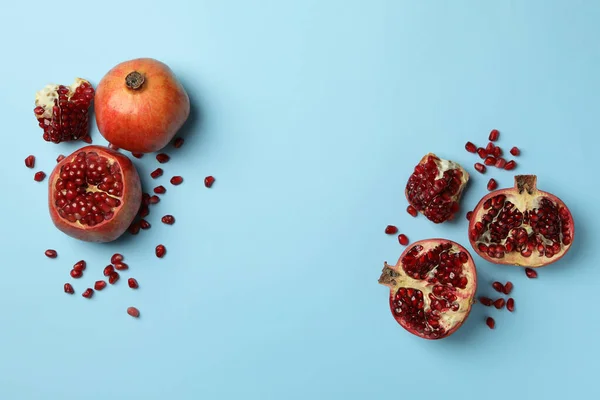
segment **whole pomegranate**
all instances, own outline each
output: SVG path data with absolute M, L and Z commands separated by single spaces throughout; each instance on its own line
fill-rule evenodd
M 92 242 L 107 242 L 115 240 L 124 233 L 133 220 L 140 207 L 142 195 L 140 178 L 132 162 L 124 155 L 103 146 L 86 146 L 65 157 L 54 169 L 49 180 L 49 210 L 52 220 L 57 228 L 68 235 L 81 240 Z
M 551 194 L 536 189 L 536 175 L 516 175 L 514 187 L 494 191 L 482 198 L 473 211 L 469 225 L 469 239 L 475 251 L 482 257 L 492 263 L 533 267 L 539 267 L 557 261 L 570 249 L 574 236 L 574 221 L 568 208 L 559 198 Z
M 96 90 L 95 105 L 96 120 L 100 133 L 112 144 L 120 148 L 134 152 L 145 153 L 157 151 L 165 147 L 188 118 L 190 110 L 190 104 L 188 95 L 169 67 L 162 62 L 149 58 L 140 58 L 118 64 L 103 77 Z
M 454 214 L 459 210 L 459 202 L 463 191 L 469 179 L 469 174 L 458 163 L 440 158 L 434 154 L 430 153 L 423 157 L 408 180 L 405 191 L 406 197 L 411 206 L 435 223 L 440 223 L 454 218 Z
M 444 239 L 428 239 L 415 242 L 403 252 L 395 266 L 385 264 L 379 283 L 390 288 L 389 304 L 394 317 L 401 326 L 413 334 L 426 339 L 439 339 L 449 336 L 463 324 L 470 312 L 477 286 L 477 278 L 475 263 L 467 250 L 455 242 Z

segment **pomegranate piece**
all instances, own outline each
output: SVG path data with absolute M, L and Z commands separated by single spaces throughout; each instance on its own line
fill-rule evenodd
M 166 193 L 166 188 L 164 186 L 160 185 L 161 186 L 158 186 L 153 189 L 154 193 L 158 194 L 162 194 Z
M 86 143 L 88 144 L 92 144 L 92 138 L 88 135 L 84 137 L 81 140 Z
M 518 147 L 515 146 L 510 149 L 510 154 L 514 156 L 516 156 L 520 155 L 520 151 Z
M 64 292 L 70 294 L 74 294 L 74 289 L 70 283 L 65 283 L 64 286 Z
M 56 166 L 50 178 L 49 189 L 49 207 L 52 220 L 57 228 L 71 237 L 90 242 L 107 242 L 115 240 L 124 233 L 137 214 L 141 201 L 141 184 L 137 171 L 128 157 L 102 146 L 86 146 L 68 156 Z
M 503 292 L 506 295 L 510 294 L 513 288 L 513 286 L 512 282 L 509 281 L 504 285 L 502 293 Z
M 403 252 L 395 266 L 390 266 L 385 262 L 379 283 L 390 288 L 389 304 L 392 314 L 397 322 L 404 328 L 415 335 L 427 339 L 440 339 L 448 336 L 457 330 L 468 316 L 473 302 L 477 284 L 475 264 L 468 251 L 455 242 L 443 239 L 429 239 L 414 243 Z
M 173 146 L 176 148 L 180 148 L 184 143 L 184 139 L 181 137 L 177 137 L 174 141 Z
M 137 222 L 133 222 L 128 229 L 129 233 L 133 235 L 137 235 L 139 233 L 140 229 L 140 223 L 136 221 Z
M 474 167 L 478 172 L 482 173 L 482 174 L 486 172 L 486 166 L 480 163 L 476 163 L 475 162 Z
M 103 280 L 99 280 L 95 282 L 94 288 L 96 291 L 100 291 L 104 289 L 107 285 L 107 283 Z
M 139 288 L 139 286 L 137 280 L 134 278 L 129 278 L 128 281 L 128 286 L 133 289 L 135 289 Z
M 141 159 L 143 157 L 144 153 L 134 152 L 132 152 L 132 156 L 138 159 Z
M 490 329 L 494 329 L 495 327 L 495 320 L 493 318 L 489 317 L 488 316 L 486 320 L 486 324 Z
M 495 165 L 496 161 L 496 158 L 492 156 L 488 156 L 484 161 L 484 163 L 486 166 L 490 166 Z
M 493 142 L 493 141 L 497 141 L 499 137 L 499 131 L 496 129 L 492 129 L 489 135 L 489 140 Z
M 138 309 L 134 307 L 128 307 L 127 309 L 127 313 L 131 316 L 135 318 L 138 318 L 140 315 L 140 313 Z
M 143 219 L 141 220 L 140 221 L 140 227 L 143 231 L 144 230 L 150 229 L 151 225 L 149 222 L 144 219 Z
M 110 274 L 108 278 L 109 278 L 109 282 L 111 285 L 116 283 L 119 279 L 120 277 L 119 273 L 115 271 Z
M 183 182 L 183 178 L 180 176 L 174 176 L 170 179 L 170 183 L 173 185 L 179 185 Z
M 166 215 L 162 217 L 161 220 L 164 224 L 171 225 L 173 225 L 175 221 L 175 218 L 171 215 Z
M 496 146 L 493 151 L 492 155 L 496 158 L 500 157 L 502 154 L 503 153 L 501 148 Z
M 496 189 L 497 189 L 498 184 L 497 183 L 492 177 L 488 182 L 487 187 L 488 191 L 492 191 Z
M 504 292 L 504 287 L 501 282 L 496 281 L 492 283 L 492 286 L 497 292 L 502 293 Z
M 164 171 L 160 168 L 157 168 L 157 169 L 151 172 L 150 176 L 154 179 L 158 178 L 158 177 L 162 176 Z
M 89 299 L 93 297 L 94 291 L 92 288 L 87 288 L 82 294 L 83 297 Z
M 409 213 L 412 217 L 416 217 L 418 215 L 418 211 L 411 205 L 410 204 L 407 208 L 407 213 Z
M 469 220 L 471 219 L 473 213 L 472 211 L 468 211 L 466 214 L 466 219 Z
M 34 176 L 34 180 L 37 182 L 41 182 L 45 179 L 46 175 L 43 171 L 37 171 Z
M 531 279 L 534 279 L 538 277 L 538 275 L 536 271 L 531 268 L 526 268 L 525 271 L 527 277 Z
M 150 197 L 149 202 L 151 204 L 158 204 L 156 203 L 160 202 L 160 198 L 158 196 L 154 195 Z
M 472 153 L 476 153 L 477 148 L 476 145 L 469 141 L 465 144 L 465 148 L 468 152 Z
M 53 84 L 48 85 L 36 93 L 34 113 L 39 125 L 44 131 L 43 136 L 44 140 L 49 142 L 58 143 L 66 141 L 73 141 L 88 136 L 89 128 L 89 119 L 88 110 L 94 97 L 94 89 L 88 81 L 80 78 L 76 78 L 74 83 L 70 86 L 57 85 Z
M 495 164 L 495 167 L 503 169 L 504 168 L 506 164 L 506 160 L 504 158 L 498 157 Z
M 441 159 L 434 154 L 430 153 L 423 157 L 415 168 L 406 185 L 405 194 L 409 204 L 433 222 L 438 223 L 453 219 L 459 208 L 459 204 L 462 193 L 469 179 L 469 174 L 458 164 L 452 161 Z
M 60 154 L 61 155 L 57 156 L 56 162 L 59 163 L 66 157 L 64 155 Z
M 485 159 L 486 158 L 488 154 L 486 150 L 486 149 L 479 147 L 476 152 L 481 159 Z
M 215 178 L 212 176 L 208 176 L 204 178 L 204 183 L 205 187 L 210 188 L 211 188 L 215 181 Z
M 401 245 L 406 246 L 409 244 L 409 240 L 408 238 L 405 234 L 401 234 L 398 236 L 398 240 Z
M 160 163 L 166 163 L 170 160 L 170 156 L 168 154 L 164 153 L 160 153 L 156 155 L 156 160 Z
M 396 234 L 398 232 L 398 228 L 396 226 L 392 225 L 387 225 L 385 229 L 385 233 L 389 235 L 394 234 Z
M 119 147 L 111 143 L 110 142 L 108 147 L 113 150 L 118 151 L 119 149 Z
M 509 161 L 508 161 L 504 167 L 505 170 L 514 170 L 512 169 L 516 168 L 516 162 L 513 160 Z
M 27 168 L 34 168 L 35 164 L 35 156 L 31 155 L 29 155 L 24 161 Z
M 557 261 L 570 249 L 574 235 L 574 223 L 570 211 L 559 198 L 551 194 L 536 189 L 536 175 L 516 175 L 515 180 L 515 187 L 493 191 L 482 198 L 475 208 L 473 216 L 469 224 L 469 238 L 472 246 L 477 253 L 486 260 L 498 264 L 538 267 Z
M 493 303 L 492 299 L 489 298 L 484 296 L 480 296 L 479 298 L 479 302 L 483 305 L 488 307 L 492 305 Z
M 109 276 L 114 272 L 115 272 L 114 266 L 113 265 L 109 265 L 105 267 L 103 271 L 103 275 L 108 277 Z
M 120 262 L 124 260 L 124 256 L 123 255 L 119 253 L 114 253 L 110 260 L 112 264 L 115 264 Z
M 51 258 L 53 259 L 57 257 L 57 251 L 52 249 L 47 249 L 49 250 L 46 250 L 44 254 L 45 254 L 46 257 Z
M 83 260 L 81 260 L 74 264 L 73 269 L 79 271 L 84 271 L 86 268 L 86 262 Z
M 493 304 L 495 308 L 500 309 L 502 309 L 503 308 L 505 304 L 505 300 L 502 298 L 498 298 L 500 299 L 495 300 Z
M 164 245 L 160 244 L 156 246 L 155 251 L 155 255 L 159 258 L 163 258 L 166 253 L 166 249 Z
M 117 270 L 127 270 L 129 268 L 128 265 L 128 264 L 122 262 L 118 262 L 114 264 L 114 268 Z
M 507 301 L 506 306 L 508 311 L 512 312 L 514 311 L 515 303 L 513 298 L 509 298 Z

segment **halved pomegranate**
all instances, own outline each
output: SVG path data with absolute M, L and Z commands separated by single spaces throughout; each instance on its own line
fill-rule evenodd
M 413 207 L 435 223 L 440 223 L 453 218 L 455 213 L 459 210 L 459 203 L 463 190 L 469 179 L 469 174 L 457 163 L 439 158 L 432 152 L 423 157 L 408 180 L 405 191 L 407 200 Z
M 463 324 L 470 312 L 477 286 L 475 263 L 467 250 L 455 242 L 444 239 L 428 239 L 416 242 L 404 251 L 400 257 L 396 266 L 391 266 L 386 263 L 378 283 L 390 287 L 390 306 L 393 316 L 400 325 L 413 334 L 426 339 L 440 339 L 448 336 L 454 332 Z
M 475 251 L 482 257 L 492 263 L 533 267 L 538 267 L 547 265 L 560 259 L 570 248 L 574 237 L 574 222 L 570 211 L 559 198 L 551 194 L 536 189 L 536 175 L 516 175 L 514 188 L 503 189 L 492 192 L 481 199 L 475 208 L 469 226 L 469 239 Z
M 81 240 L 93 242 L 106 242 L 113 241 L 124 233 L 135 217 L 141 203 L 141 183 L 136 169 L 128 157 L 105 147 L 92 145 L 81 148 L 63 159 L 54 169 L 49 180 L 49 207 L 50 215 L 56 227 L 68 235 Z

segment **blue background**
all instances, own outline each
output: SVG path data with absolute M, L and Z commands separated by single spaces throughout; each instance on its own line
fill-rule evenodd
M 596 393 L 599 349 L 597 234 L 599 196 L 596 158 L 598 147 L 600 3 L 591 1 L 322 1 L 89 1 L 31 1 L 3 5 L 0 115 L 3 146 L 2 156 L 0 318 L 0 399 L 358 399 L 427 397 L 448 399 L 571 398 Z M 45 143 L 32 113 L 35 91 L 50 82 L 70 84 L 77 75 L 95 84 L 116 63 L 145 55 L 169 63 L 186 88 L 194 105 L 181 150 L 167 149 L 173 159 L 164 166 L 168 192 L 150 214 L 151 229 L 108 245 L 77 242 L 55 230 L 47 214 L 46 183 L 36 184 L 22 160 L 31 153 L 37 156 L 36 170 L 52 171 L 57 154 L 73 152 L 80 144 Z M 522 148 L 517 173 L 537 173 L 539 186 L 560 196 L 571 208 L 577 225 L 576 241 L 565 259 L 540 271 L 538 280 L 528 280 L 521 268 L 491 265 L 476 256 L 481 294 L 491 295 L 492 280 L 514 281 L 515 313 L 475 306 L 465 325 L 453 337 L 432 343 L 412 336 L 395 323 L 388 308 L 388 290 L 376 283 L 384 261 L 395 262 L 402 249 L 395 238 L 382 234 L 386 224 L 396 224 L 413 240 L 442 236 L 468 245 L 464 215 L 486 193 L 485 184 L 491 175 L 503 186 L 512 186 L 512 172 L 494 170 L 482 177 L 472 167 L 476 157 L 463 150 L 467 139 L 484 145 L 490 128 L 501 129 L 500 146 Z M 421 156 L 430 151 L 462 163 L 473 175 L 457 222 L 438 225 L 405 214 L 404 183 Z M 101 276 L 103 268 L 115 250 L 123 253 L 140 290 L 129 290 L 124 279 L 87 301 L 79 294 Z M 73 263 L 82 258 L 89 262 L 84 278 L 73 282 L 78 295 L 68 296 L 61 291 Z M 157 161 L 148 156 L 135 161 L 147 185 Z M 152 254 L 157 243 L 165 243 L 169 253 L 161 261 Z M 178 218 L 175 226 L 164 226 L 158 219 L 168 212 Z M 138 306 L 143 316 L 137 321 L 124 312 L 129 305 Z M 212 173 L 218 180 L 210 191 L 203 187 L 202 179 Z M 168 184 L 169 177 L 180 173 L 186 180 L 179 188 Z M 50 261 L 42 254 L 47 247 L 59 250 L 59 258 Z M 488 314 L 496 318 L 497 328 L 491 332 L 483 322 Z M 105 144 L 93 123 L 94 144 Z

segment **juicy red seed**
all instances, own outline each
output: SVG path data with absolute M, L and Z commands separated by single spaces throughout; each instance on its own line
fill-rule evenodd
M 90 298 L 93 296 L 94 290 L 91 288 L 87 288 L 82 294 L 82 296 L 89 299 Z
M 140 220 L 140 228 L 144 230 L 150 229 L 151 225 L 149 222 L 144 219 Z
M 204 183 L 205 187 L 210 188 L 211 188 L 214 182 L 215 182 L 215 178 L 212 176 L 207 176 L 206 178 L 205 176 Z
M 490 306 L 494 303 L 493 302 L 490 298 L 484 296 L 480 296 L 479 299 L 480 303 L 485 306 Z
M 174 176 L 170 179 L 170 183 L 174 185 L 179 185 L 183 182 L 183 178 L 180 176 Z
M 65 156 L 61 154 L 57 157 L 56 162 L 58 163 L 62 161 L 65 157 Z
M 512 282 L 509 281 L 504 285 L 502 293 L 503 292 L 506 295 L 510 294 L 513 288 L 513 286 Z
M 500 282 L 496 281 L 492 283 L 493 288 L 498 292 L 501 293 L 503 293 L 504 289 L 504 287 Z
M 122 261 L 123 261 L 124 257 L 123 255 L 119 253 L 115 253 L 111 258 L 111 263 L 114 264 L 118 263 Z
M 149 204 L 157 204 L 160 200 L 160 198 L 158 196 L 154 195 L 149 198 Z
M 465 148 L 468 152 L 475 153 L 477 149 L 476 145 L 469 141 L 465 144 Z
M 505 300 L 502 298 L 500 298 L 496 300 L 495 299 L 494 304 L 493 302 L 495 308 L 499 309 L 503 308 L 505 304 Z
M 119 272 L 114 271 L 116 272 L 112 272 L 109 276 L 109 282 L 111 285 L 116 283 L 119 280 L 120 276 L 118 273 Z
M 128 286 L 133 289 L 137 289 L 139 286 L 137 280 L 134 278 L 129 278 L 128 281 Z
M 477 153 L 481 159 L 485 159 L 487 156 L 488 155 L 486 150 L 483 148 L 479 147 L 477 150 Z
M 476 163 L 475 162 L 474 167 L 477 171 L 481 173 L 485 173 L 486 171 L 486 166 L 480 163 Z
M 494 148 L 493 155 L 493 156 L 497 158 L 501 156 L 503 152 L 501 148 L 497 146 Z
M 34 176 L 34 180 L 38 182 L 41 182 L 45 179 L 46 175 L 43 171 L 37 171 Z
M 140 313 L 138 309 L 134 307 L 128 307 L 127 309 L 127 313 L 131 316 L 135 318 L 138 318 L 140 315 Z
M 538 276 L 537 272 L 534 270 L 530 268 L 526 268 L 525 271 L 527 277 L 531 279 L 537 278 Z
M 498 185 L 497 186 L 497 182 L 492 178 L 488 181 L 487 187 L 488 191 L 492 191 L 496 189 Z
M 155 179 L 163 175 L 163 169 L 159 168 L 157 168 L 157 169 L 151 172 L 150 176 L 154 179 Z
M 505 170 L 513 170 L 516 166 L 517 165 L 515 161 L 513 160 L 509 161 L 508 161 L 504 167 Z
M 154 193 L 158 194 L 162 194 L 166 193 L 166 188 L 163 186 L 161 185 L 154 188 Z
M 473 214 L 473 211 L 470 211 L 466 213 L 466 219 L 469 220 L 470 220 Z
M 83 260 L 81 260 L 74 264 L 73 268 L 74 270 L 83 271 L 86 269 L 86 262 Z
M 396 226 L 392 225 L 388 225 L 387 227 L 386 225 L 385 232 L 387 234 L 396 234 L 398 232 L 398 228 Z
M 407 211 L 412 217 L 416 217 L 418 215 L 418 211 L 411 205 L 410 204 L 407 208 Z
M 107 283 L 103 280 L 99 280 L 95 282 L 94 288 L 96 291 L 100 291 L 104 289 L 107 285 Z
M 489 135 L 489 140 L 492 141 L 497 141 L 499 137 L 499 131 L 496 129 L 492 129 Z
M 174 141 L 173 147 L 174 146 L 176 148 L 180 148 L 184 143 L 184 139 L 180 137 L 177 137 Z
M 56 258 L 57 256 L 57 252 L 55 250 L 49 249 L 47 250 L 46 250 L 44 254 L 49 258 Z
M 515 146 L 510 149 L 510 154 L 514 156 L 516 156 L 520 155 L 520 151 L 518 147 Z
M 103 273 L 104 276 L 110 276 L 114 271 L 115 273 L 114 267 L 113 265 L 109 265 L 104 268 Z
M 88 136 L 83 137 L 81 140 L 86 143 L 90 144 L 92 143 L 92 139 L 91 136 L 87 135 Z
M 500 168 L 504 168 L 506 164 L 506 160 L 505 159 L 500 157 L 501 158 L 497 158 L 495 165 L 495 167 Z
M 488 166 L 490 166 L 495 165 L 496 161 L 496 158 L 492 156 L 488 156 L 484 161 L 484 164 Z
M 127 270 L 129 268 L 127 263 L 118 262 L 114 264 L 114 268 L 117 270 Z
M 158 258 L 163 258 L 166 253 L 166 249 L 164 245 L 160 244 L 161 245 L 157 245 L 155 249 L 155 253 Z
M 118 151 L 119 149 L 120 148 L 115 145 L 111 143 L 110 142 L 108 147 L 113 150 Z
M 404 246 L 408 245 L 409 241 L 408 237 L 404 234 L 400 234 L 398 237 L 398 240 L 400 244 Z
M 486 320 L 486 324 L 490 329 L 494 329 L 495 327 L 495 322 L 493 318 L 489 317 L 488 316 Z
M 129 233 L 133 235 L 137 235 L 138 234 L 140 230 L 140 226 L 139 222 L 133 222 L 128 229 Z
M 491 142 L 489 142 L 485 149 L 488 155 L 493 153 L 494 149 L 495 149 L 495 145 Z
M 514 300 L 513 298 L 509 298 L 507 301 L 506 306 L 508 311 L 513 312 L 515 304 L 514 305 Z
M 143 193 L 142 196 L 142 203 L 143 205 L 147 205 L 149 204 L 150 194 L 148 193 Z
M 156 160 L 160 163 L 165 163 L 169 161 L 170 160 L 170 156 L 168 154 L 164 153 L 160 153 L 156 155 Z
M 75 279 L 78 279 L 82 277 L 83 276 L 83 272 L 80 270 L 78 270 L 72 269 L 70 272 L 71 277 Z
M 175 220 L 175 218 L 171 215 L 166 215 L 162 217 L 161 220 L 164 223 L 170 225 L 174 224 Z
M 27 158 L 26 156 L 25 163 L 26 167 L 30 168 L 34 168 L 35 164 L 35 156 L 31 155 L 30 154 Z
M 139 159 L 143 157 L 144 153 L 132 152 L 132 156 Z
M 74 290 L 71 284 L 69 283 L 65 283 L 64 286 L 64 292 L 70 294 L 74 294 Z

